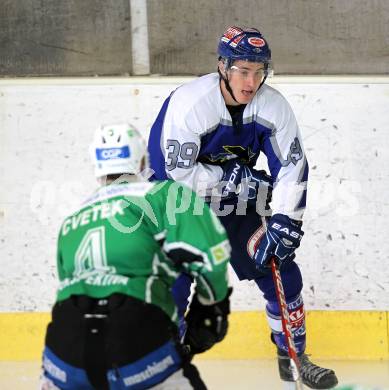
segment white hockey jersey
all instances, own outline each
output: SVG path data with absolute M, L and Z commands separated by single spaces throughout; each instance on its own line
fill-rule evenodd
M 272 206 L 273 214 L 279 213 L 287 215 L 294 219 L 301 220 L 306 205 L 306 191 L 308 176 L 308 164 L 304 151 L 300 131 L 290 105 L 280 93 L 265 83 L 239 115 L 232 118 L 221 93 L 218 73 L 213 73 L 198 78 L 176 89 L 165 102 L 151 130 L 148 147 L 151 167 L 154 171 L 154 178 L 160 180 L 168 178 L 185 183 L 204 197 L 220 182 L 223 172 L 223 164 L 229 159 L 238 158 L 250 166 L 254 166 L 261 151 L 266 155 L 270 172 L 274 183 Z

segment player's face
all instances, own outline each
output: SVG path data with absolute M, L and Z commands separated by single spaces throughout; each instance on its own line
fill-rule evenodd
M 264 64 L 245 61 L 235 61 L 228 71 L 228 77 L 230 86 L 238 103 L 243 104 L 247 104 L 252 100 L 264 77 Z

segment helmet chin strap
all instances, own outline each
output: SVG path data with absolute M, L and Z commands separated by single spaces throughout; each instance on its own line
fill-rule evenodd
M 260 84 L 256 92 L 258 92 L 258 91 L 265 82 L 267 78 L 267 74 L 266 74 Z
M 218 67 L 218 72 L 220 77 L 224 82 L 227 90 L 230 95 L 233 99 L 233 100 L 239 104 L 240 104 L 236 99 L 232 90 L 230 86 L 229 81 L 227 77 L 224 77 L 219 68 Z

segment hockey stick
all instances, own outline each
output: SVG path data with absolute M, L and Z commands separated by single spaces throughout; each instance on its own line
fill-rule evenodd
M 297 354 L 293 338 L 292 333 L 289 315 L 288 311 L 280 272 L 276 264 L 274 256 L 271 260 L 271 266 L 273 279 L 276 293 L 281 315 L 282 326 L 286 341 L 288 349 L 288 353 L 290 360 L 290 368 L 292 372 L 294 382 L 296 383 L 296 390 L 303 390 L 303 385 L 301 380 L 300 369 L 300 363 Z
M 300 369 L 300 363 L 297 354 L 292 334 L 290 319 L 286 301 L 285 296 L 284 290 L 280 273 L 276 262 L 276 258 L 272 257 L 270 262 L 273 279 L 278 303 L 280 311 L 282 326 L 286 341 L 289 356 L 290 360 L 290 368 L 292 372 L 293 379 L 296 385 L 296 390 L 303 390 L 303 386 L 301 378 Z M 265 217 L 262 217 L 262 224 L 266 231 L 267 228 L 267 223 Z

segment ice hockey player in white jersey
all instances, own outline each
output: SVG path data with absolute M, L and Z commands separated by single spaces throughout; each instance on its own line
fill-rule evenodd
M 227 29 L 220 39 L 218 47 L 218 72 L 205 75 L 177 88 L 165 101 L 152 127 L 148 145 L 151 167 L 154 171 L 154 179 L 172 179 L 187 184 L 210 202 L 227 231 L 232 245 L 231 264 L 240 280 L 246 279 L 255 281 L 267 302 L 266 311 L 271 331 L 271 338 L 277 348 L 280 376 L 283 381 L 292 381 L 285 338 L 282 332 L 281 319 L 269 264 L 273 255 L 277 259 L 282 275 L 288 308 L 292 322 L 293 337 L 301 363 L 302 380 L 309 388 L 320 389 L 331 388 L 337 384 L 337 378 L 333 370 L 322 368 L 312 363 L 305 354 L 306 344 L 305 311 L 301 293 L 303 284 L 300 270 L 294 259 L 302 237 L 302 219 L 306 204 L 306 193 L 309 169 L 299 128 L 291 108 L 285 98 L 275 89 L 265 84 L 266 79 L 272 71 L 270 48 L 263 35 L 256 28 L 242 28 L 234 26 Z M 191 278 L 183 274 L 174 287 L 175 300 L 181 308 L 182 315 L 185 311 Z M 266 155 L 270 176 L 254 168 L 261 152 Z M 262 226 L 261 217 L 267 213 L 266 200 L 270 200 L 272 188 L 271 215 L 267 216 L 267 230 Z

